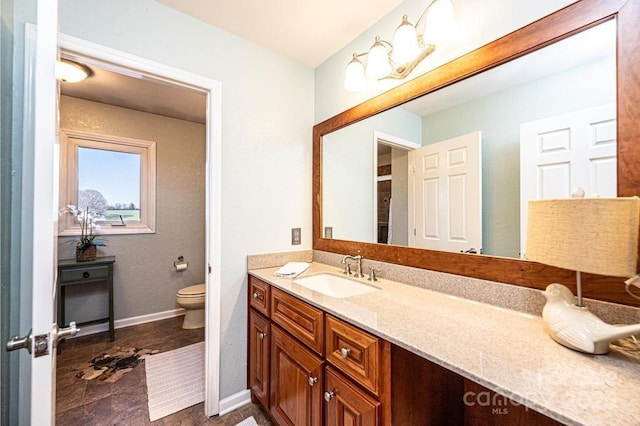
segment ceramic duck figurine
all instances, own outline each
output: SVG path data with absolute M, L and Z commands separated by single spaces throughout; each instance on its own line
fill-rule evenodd
M 591 354 L 606 354 L 609 349 L 609 342 L 635 334 L 640 333 L 640 324 L 619 326 L 607 324 L 589 311 L 587 307 L 579 307 L 572 292 L 566 286 L 559 284 L 550 284 L 543 293 L 547 299 L 542 315 L 547 331 L 556 342 L 575 350 Z

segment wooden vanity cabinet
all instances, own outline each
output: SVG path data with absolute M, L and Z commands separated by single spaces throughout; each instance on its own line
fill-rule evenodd
M 398 425 L 493 425 L 548 426 L 560 424 L 541 414 L 515 403 L 485 404 L 488 395 L 490 401 L 503 402 L 507 399 L 461 376 L 422 357 L 362 330 L 262 281 L 249 276 L 248 350 L 248 383 L 253 402 L 262 404 L 269 412 L 276 425 L 357 425 L 361 426 Z

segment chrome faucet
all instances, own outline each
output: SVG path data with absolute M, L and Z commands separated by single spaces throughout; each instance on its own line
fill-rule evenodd
M 345 274 L 350 275 L 351 273 L 350 265 L 348 262 L 350 259 L 356 261 L 356 271 L 353 276 L 356 278 L 363 278 L 364 276 L 362 272 L 362 261 L 364 258 L 360 253 L 359 249 L 357 256 L 345 255 L 340 263 L 347 265 L 345 267 Z

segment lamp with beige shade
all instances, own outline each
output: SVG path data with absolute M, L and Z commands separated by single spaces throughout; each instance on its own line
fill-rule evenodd
M 529 201 L 527 232 L 526 258 L 544 264 L 577 271 L 577 299 L 567 287 L 560 284 L 550 284 L 544 293 L 547 301 L 542 314 L 547 331 L 555 341 L 574 350 L 594 354 L 604 354 L 608 352 L 610 342 L 640 332 L 640 324 L 621 326 L 607 324 L 589 311 L 582 300 L 581 272 L 627 278 L 636 276 L 640 214 L 640 199 L 636 197 L 624 198 L 578 198 Z

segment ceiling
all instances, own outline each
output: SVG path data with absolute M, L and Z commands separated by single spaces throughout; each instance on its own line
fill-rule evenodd
M 257 2 L 253 0 L 155 0 L 161 3 L 285 56 L 310 68 L 315 68 L 402 2 L 402 0 L 326 0 L 322 2 L 310 0 L 286 0 Z M 93 76 L 79 83 L 61 83 L 61 94 L 79 98 L 200 123 L 206 123 L 206 98 L 205 94 L 110 65 L 87 59 L 70 58 L 63 52 L 62 56 L 81 62 L 93 71 Z
M 310 68 L 315 68 L 400 4 L 404 0 L 281 0 L 275 1 L 233 0 L 155 0 L 158 2 L 266 48 L 279 53 Z

